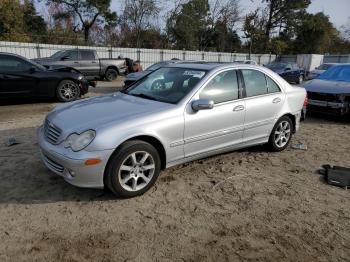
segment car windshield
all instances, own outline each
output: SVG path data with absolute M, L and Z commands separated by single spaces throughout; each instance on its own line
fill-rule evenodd
M 334 65 L 331 64 L 323 64 L 321 65 L 316 69 L 321 70 L 327 70 Z
M 63 52 L 64 54 L 64 51 L 60 50 L 62 51 L 59 51 L 55 53 L 50 57 L 52 58 L 56 58 L 60 57 Z
M 350 82 L 350 65 L 345 65 L 343 66 L 334 66 L 329 69 L 319 76 L 318 79 L 334 81 L 343 81 Z
M 195 86 L 202 78 L 206 75 L 207 71 L 187 68 L 171 68 L 163 67 L 153 72 L 144 78 L 140 81 L 123 91 L 122 92 L 129 95 L 140 97 L 147 99 L 168 103 L 175 104 L 182 100 Z
M 273 63 L 266 65 L 267 68 L 272 69 L 284 69 L 286 66 L 286 64 L 282 63 Z

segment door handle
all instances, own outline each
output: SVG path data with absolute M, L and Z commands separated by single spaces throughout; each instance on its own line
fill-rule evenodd
M 281 102 L 281 98 L 275 98 L 275 100 L 274 98 L 272 102 L 275 104 L 280 103 Z
M 242 105 L 238 105 L 240 106 L 237 106 L 232 110 L 236 112 L 244 110 L 246 108 Z
M 80 62 L 74 62 L 74 64 L 78 64 Z

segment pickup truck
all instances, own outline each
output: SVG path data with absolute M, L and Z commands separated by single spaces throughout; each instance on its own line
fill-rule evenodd
M 118 75 L 125 74 L 126 70 L 125 59 L 99 59 L 96 51 L 89 49 L 71 49 L 69 50 L 62 50 L 57 52 L 50 57 L 48 57 L 33 59 L 33 61 L 40 64 L 44 66 L 55 68 L 57 66 L 71 67 L 81 72 L 86 78 L 91 79 L 105 79 L 108 81 L 112 81 L 116 79 Z

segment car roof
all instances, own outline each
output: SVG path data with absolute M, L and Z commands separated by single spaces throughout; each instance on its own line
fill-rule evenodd
M 252 69 L 261 68 L 261 67 L 256 65 L 242 64 L 232 63 L 228 63 L 222 62 L 224 63 L 214 62 L 208 62 L 204 63 L 183 63 L 171 64 L 166 67 L 184 68 L 189 69 L 193 69 L 209 71 L 222 68 L 229 68 L 227 67 L 238 68 L 243 67 L 245 68 Z

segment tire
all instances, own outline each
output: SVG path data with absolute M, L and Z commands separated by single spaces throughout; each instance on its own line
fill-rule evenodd
M 293 124 L 291 119 L 287 116 L 284 116 L 278 120 L 271 132 L 268 144 L 271 150 L 275 152 L 279 152 L 285 150 L 289 144 L 291 140 L 293 133 Z
M 300 75 L 297 81 L 297 84 L 302 84 L 304 81 L 304 76 L 302 75 Z
M 118 75 L 118 71 L 116 69 L 110 68 L 106 70 L 105 75 L 105 79 L 108 81 L 112 81 L 116 80 Z
M 70 80 L 64 80 L 60 82 L 56 90 L 56 96 L 59 101 L 64 102 L 69 102 L 74 101 L 80 97 L 80 89 L 78 85 L 74 81 Z
M 116 196 L 123 198 L 128 198 L 142 195 L 152 187 L 156 181 L 160 173 L 161 167 L 161 160 L 158 152 L 151 144 L 137 140 L 125 142 L 113 155 L 110 160 L 106 171 L 105 184 Z

